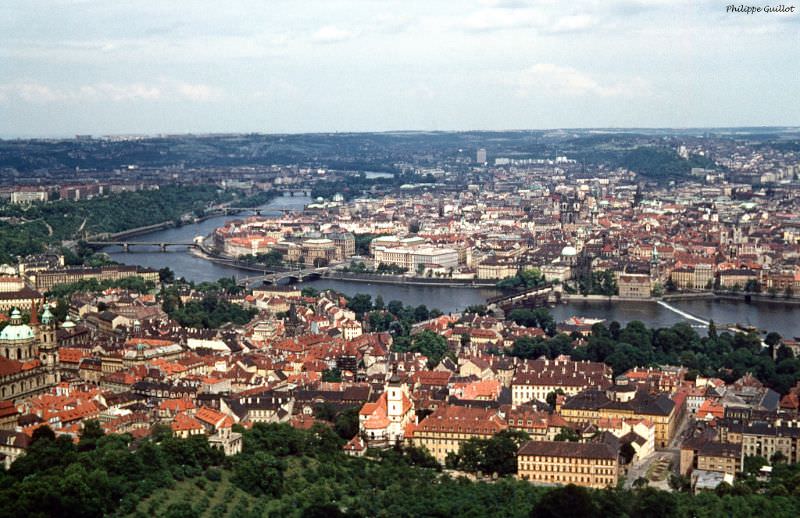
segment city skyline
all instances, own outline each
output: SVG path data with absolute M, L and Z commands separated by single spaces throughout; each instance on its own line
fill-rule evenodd
M 354 0 L 296 5 L 290 2 L 231 2 L 224 13 L 203 2 L 162 5 L 156 3 L 61 1 L 1 6 L 0 67 L 0 136 L 70 136 L 76 134 L 251 132 L 273 133 L 417 130 L 472 130 L 568 128 L 791 126 L 800 120 L 800 109 L 791 94 L 799 89 L 797 13 L 730 13 L 723 2 L 696 3 L 685 1 L 572 2 L 567 9 L 556 2 L 492 1 L 440 2 L 432 6 L 417 2 L 374 3 Z

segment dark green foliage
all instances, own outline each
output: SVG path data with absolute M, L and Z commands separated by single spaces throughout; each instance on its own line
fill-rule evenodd
M 672 517 L 748 517 L 753 516 L 792 517 L 800 515 L 800 465 L 775 464 L 772 479 L 764 483 L 749 475 L 734 486 L 694 496 L 689 493 L 668 493 L 649 488 L 626 491 L 614 489 L 590 490 L 576 487 L 544 488 L 508 476 L 493 482 L 471 482 L 463 478 L 454 479 L 440 472 L 427 451 L 400 446 L 380 453 L 378 460 L 344 456 L 333 432 L 324 427 L 301 432 L 284 424 L 258 424 L 244 432 L 244 451 L 226 460 L 200 436 L 184 440 L 159 434 L 160 441 L 146 440 L 132 447 L 130 436 L 97 436 L 95 449 L 81 452 L 69 438 L 55 440 L 45 427 L 39 430 L 27 455 L 20 458 L 0 480 L 0 516 L 66 516 L 89 517 L 133 515 L 168 516 L 306 516 L 391 516 L 538 517 L 557 516 Z M 516 445 L 522 438 L 498 436 L 497 448 L 484 447 L 482 463 L 501 467 L 483 471 L 511 472 L 510 442 Z M 183 499 L 168 501 L 163 493 L 148 500 L 148 496 L 186 477 L 194 478 Z M 218 504 L 210 506 L 224 468 L 230 481 L 251 495 L 249 499 L 230 486 Z
M 275 497 L 281 494 L 283 487 L 283 481 L 286 464 L 273 456 L 262 452 L 240 456 L 234 461 L 232 482 L 248 492 L 256 496 L 270 496 Z
M 497 289 L 510 290 L 515 289 L 520 290 L 533 288 L 545 285 L 545 280 L 540 270 L 536 268 L 531 268 L 533 269 L 521 270 L 514 276 L 500 281 L 496 284 Z
M 631 321 L 624 327 L 613 321 L 608 327 L 602 324 L 595 325 L 585 347 L 573 348 L 570 337 L 562 334 L 549 339 L 533 338 L 519 338 L 507 354 L 528 359 L 544 356 L 552 359 L 561 354 L 571 355 L 575 360 L 588 360 L 606 363 L 612 367 L 616 376 L 633 367 L 666 364 L 682 364 L 695 374 L 719 377 L 728 382 L 732 382 L 749 372 L 772 389 L 784 395 L 800 380 L 800 361 L 791 357 L 789 351 L 779 346 L 774 360 L 769 348 L 762 348 L 760 339 L 755 334 L 718 332 L 715 326 L 710 325 L 708 335 L 701 338 L 688 323 L 679 323 L 667 328 L 649 329 L 640 321 Z M 509 318 L 523 325 L 541 325 L 549 315 L 546 310 L 515 309 L 509 313 Z M 772 343 L 779 338 L 775 334 L 768 337 Z
M 522 431 L 505 430 L 488 439 L 470 439 L 462 444 L 457 455 L 448 456 L 448 466 L 459 470 L 476 473 L 478 472 L 489 475 L 494 474 L 501 476 L 511 475 L 517 473 L 516 453 L 520 446 L 530 439 L 529 435 Z
M 447 341 L 444 337 L 429 330 L 425 330 L 412 336 L 410 343 L 406 345 L 400 345 L 396 342 L 392 350 L 401 351 L 418 352 L 428 358 L 428 367 L 433 368 L 438 364 L 448 351 Z
M 569 428 L 563 427 L 559 432 L 554 438 L 555 441 L 572 442 L 576 442 L 580 441 L 580 435 L 573 430 Z
M 157 190 L 120 193 L 77 202 L 64 200 L 25 207 L 16 205 L 0 205 L 0 216 L 21 218 L 28 222 L 21 224 L 0 223 L 0 262 L 12 262 L 16 256 L 43 252 L 47 245 L 60 245 L 61 241 L 79 238 L 79 230 L 85 221 L 83 229 L 87 234 L 113 233 L 177 219 L 184 214 L 203 208 L 209 203 L 226 201 L 232 198 L 232 193 L 221 193 L 213 185 L 166 185 Z M 48 226 L 53 230 L 51 236 Z
M 155 288 L 155 283 L 152 281 L 146 281 L 141 277 L 135 276 L 125 278 L 116 280 L 107 280 L 99 281 L 95 279 L 88 279 L 79 281 L 74 283 L 55 286 L 47 293 L 51 296 L 59 298 L 63 297 L 67 297 L 74 293 L 98 293 L 110 288 L 118 288 L 125 289 L 130 291 L 144 294 L 149 292 Z
M 562 518 L 566 515 L 577 518 L 582 518 L 599 516 L 599 510 L 595 504 L 590 491 L 584 488 L 570 484 L 564 487 L 554 489 L 545 494 L 535 506 L 530 516 L 533 518 Z
M 720 168 L 713 161 L 705 157 L 694 155 L 690 156 L 688 160 L 680 157 L 674 150 L 667 148 L 645 147 L 639 147 L 624 155 L 620 161 L 620 165 L 648 179 L 661 182 L 689 177 L 692 167 L 711 168 Z
M 323 371 L 322 376 L 322 382 L 342 382 L 341 372 L 337 367 L 332 369 L 327 369 Z
M 361 294 L 359 293 L 350 298 L 348 301 L 347 307 L 356 313 L 357 317 L 360 318 L 366 313 L 372 310 L 372 304 L 371 295 L 367 294 Z
M 543 308 L 531 309 L 519 308 L 511 311 L 507 318 L 522 326 L 531 327 L 540 327 L 548 333 L 552 335 L 555 330 L 555 321 L 547 309 Z
M 222 454 L 209 446 L 205 437 L 196 436 L 188 440 L 168 438 L 157 444 L 147 440 L 132 452 L 130 435 L 105 436 L 93 424 L 87 424 L 78 447 L 66 436 L 55 439 L 47 427 L 39 428 L 26 455 L 17 460 L 4 477 L 0 493 L 0 516 L 61 516 L 98 517 L 112 514 L 116 511 L 131 512 L 140 499 L 158 488 L 171 484 L 175 479 L 174 474 L 200 473 L 203 468 L 222 462 Z
M 217 328 L 226 323 L 230 322 L 240 325 L 247 323 L 258 313 L 256 309 L 246 309 L 239 305 L 228 301 L 220 296 L 224 294 L 234 294 L 242 289 L 231 278 L 221 278 L 215 283 L 204 282 L 196 286 L 197 290 L 206 293 L 202 300 L 196 300 L 183 304 L 180 300 L 177 286 L 164 290 L 161 295 L 163 310 L 172 318 L 176 320 L 183 326 L 199 328 Z

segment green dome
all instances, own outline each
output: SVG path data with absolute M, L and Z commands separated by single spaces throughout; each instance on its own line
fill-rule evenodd
M 17 325 L 7 325 L 0 333 L 0 340 L 21 341 L 35 338 L 33 331 L 28 325 L 22 324 Z

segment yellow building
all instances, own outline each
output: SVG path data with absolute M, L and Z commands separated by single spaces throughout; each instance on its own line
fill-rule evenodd
M 443 465 L 449 453 L 458 453 L 461 444 L 470 439 L 487 439 L 508 428 L 507 424 L 499 417 L 496 410 L 456 406 L 440 406 L 436 411 L 421 422 L 407 436 L 415 447 L 425 448 Z
M 629 419 L 646 419 L 655 425 L 655 442 L 657 447 L 666 447 L 674 436 L 678 420 L 676 416 L 678 410 L 674 401 L 665 394 L 652 395 L 643 390 L 638 390 L 632 385 L 616 385 L 605 391 L 590 389 L 586 390 L 567 400 L 560 408 L 561 415 L 568 421 L 575 423 L 590 423 L 597 424 L 600 419 L 616 418 Z
M 552 484 L 572 484 L 592 488 L 614 487 L 617 483 L 619 474 L 618 453 L 606 443 L 582 443 L 547 441 L 529 441 L 522 446 L 518 452 L 517 459 L 518 477 L 535 483 Z

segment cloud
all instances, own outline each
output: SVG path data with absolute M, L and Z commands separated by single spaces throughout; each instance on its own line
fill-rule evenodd
M 160 98 L 162 94 L 161 89 L 155 86 L 138 83 L 127 84 L 98 83 L 100 84 L 88 85 L 79 87 L 76 91 L 65 94 L 65 98 L 70 98 L 90 100 L 110 100 L 115 102 L 135 100 L 156 100 Z
M 606 83 L 602 83 L 591 76 L 574 68 L 547 63 L 538 63 L 512 76 L 510 83 L 517 87 L 522 95 L 528 95 L 533 92 L 540 91 L 550 95 L 565 96 L 596 96 L 603 97 L 626 96 L 648 96 L 651 92 L 649 84 L 644 80 L 638 77 L 630 78 L 625 80 Z
M 316 43 L 327 44 L 345 41 L 351 39 L 355 36 L 352 32 L 333 26 L 325 26 L 316 31 L 312 36 L 312 41 Z
M 222 97 L 222 93 L 219 89 L 203 84 L 177 83 L 175 87 L 178 93 L 187 100 L 199 102 L 203 102 L 216 100 Z
M 36 82 L 20 82 L 0 84 L 0 102 L 13 99 L 31 103 L 45 103 L 79 101 L 121 102 L 138 101 L 155 101 L 160 100 L 202 102 L 217 100 L 224 96 L 218 88 L 207 85 L 168 80 L 160 80 L 150 84 L 138 82 L 132 83 L 116 83 L 102 82 L 77 86 L 55 87 Z

